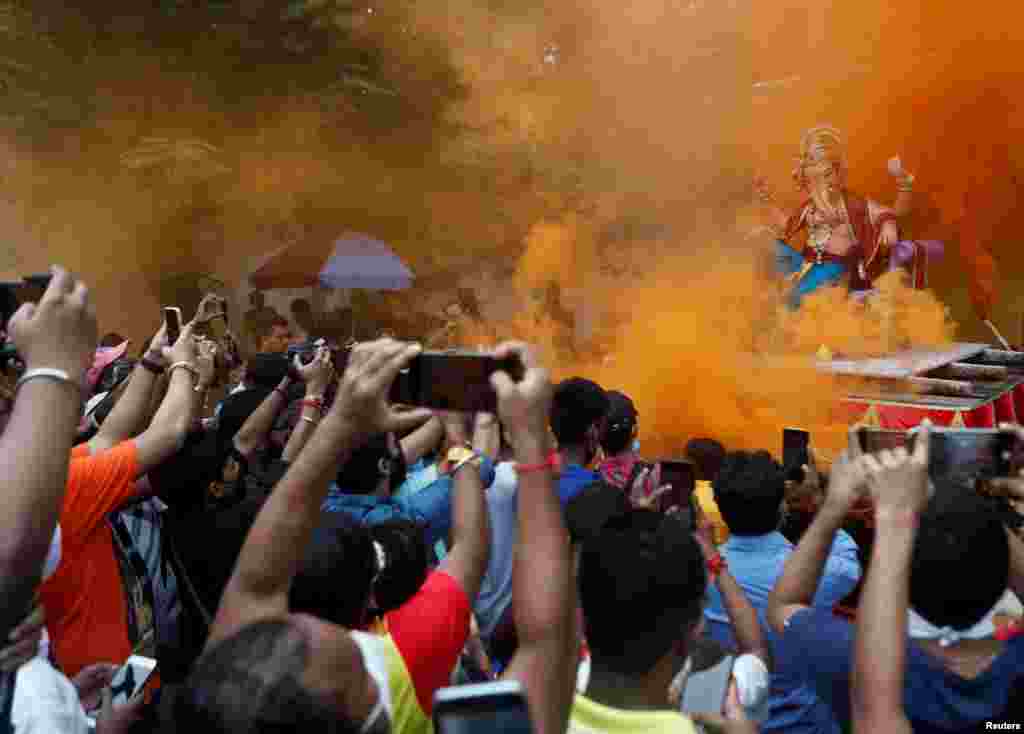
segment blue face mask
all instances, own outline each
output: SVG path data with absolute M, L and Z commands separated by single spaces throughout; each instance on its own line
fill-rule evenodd
M 640 449 L 640 443 L 639 439 L 635 439 L 632 445 L 632 449 L 634 453 L 639 453 Z

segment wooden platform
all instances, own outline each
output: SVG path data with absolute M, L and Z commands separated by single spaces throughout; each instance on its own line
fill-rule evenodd
M 948 348 L 942 350 L 912 349 L 881 357 L 861 359 L 849 359 L 817 360 L 816 367 L 822 371 L 844 376 L 895 380 L 926 376 L 929 372 L 956 362 L 967 361 L 979 356 L 989 348 L 988 344 L 968 343 L 955 343 Z

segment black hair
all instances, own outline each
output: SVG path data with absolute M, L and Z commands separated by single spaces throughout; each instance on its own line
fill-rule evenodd
M 371 526 L 369 530 L 372 540 L 382 547 L 387 562 L 372 586 L 378 613 L 385 613 L 399 608 L 421 588 L 426 579 L 428 571 L 429 553 L 422 524 L 406 520 L 393 520 Z
M 301 569 L 295 577 L 289 595 L 289 605 L 292 610 L 309 614 L 346 628 L 362 627 L 376 570 L 376 556 L 369 531 L 341 514 L 325 515 L 324 521 L 314 533 Z
M 730 533 L 741 536 L 765 535 L 779 528 L 780 512 L 785 490 L 785 475 L 782 467 L 767 451 L 751 452 L 739 451 L 727 454 L 713 485 L 715 500 Z
M 561 382 L 555 387 L 551 410 L 551 424 L 552 430 L 560 446 L 578 446 L 584 443 L 587 431 L 605 416 L 609 407 L 609 400 L 604 390 L 594 382 L 583 378 L 572 378 Z
M 564 512 L 566 524 L 572 543 L 582 543 L 599 532 L 611 519 L 629 514 L 631 505 L 623 490 L 604 481 L 598 481 L 586 487 L 569 501 Z
M 622 392 L 612 390 L 605 392 L 608 399 L 607 422 L 601 437 L 601 446 L 607 456 L 613 456 L 621 453 L 629 447 L 636 429 L 638 416 L 635 406 L 630 398 Z
M 246 382 L 252 385 L 262 387 L 271 390 L 279 384 L 288 373 L 289 369 L 289 360 L 286 355 L 274 353 L 260 353 L 252 356 L 248 361 L 246 367 Z
M 109 348 L 116 347 L 128 340 L 117 332 L 110 332 L 103 336 L 99 343 L 99 347 L 104 348 Z
M 602 435 L 600 445 L 607 456 L 613 456 L 621 453 L 629 447 L 633 437 L 633 426 L 628 427 L 617 426 L 607 428 Z
M 302 632 L 285 620 L 268 620 L 253 623 L 215 645 L 199 659 L 185 683 L 176 693 L 169 711 L 174 729 L 215 734 L 280 734 L 296 731 L 313 734 L 357 734 L 359 726 L 345 717 L 327 697 L 310 690 L 300 681 L 310 658 L 309 644 Z
M 595 664 L 623 675 L 641 675 L 650 671 L 685 636 L 686 626 L 697 623 L 701 617 L 707 581 L 704 558 L 696 541 L 677 519 L 648 510 L 634 510 L 627 514 L 611 519 L 600 531 L 585 541 L 580 562 L 579 585 L 586 638 Z M 625 620 L 631 620 L 636 623 L 624 628 Z
M 999 600 L 1007 588 L 1009 576 L 1009 543 L 1002 522 L 992 506 L 975 492 L 967 482 L 954 478 L 936 482 L 935 493 L 922 514 L 911 562 L 910 593 L 911 606 L 933 625 L 963 630 L 977 624 Z
M 389 446 L 388 434 L 377 434 L 369 439 L 365 444 L 351 453 L 348 459 L 338 472 L 336 478 L 339 489 L 344 493 L 367 495 L 375 493 L 384 474 L 382 467 L 391 473 L 392 489 L 397 488 L 404 480 L 407 469 L 402 452 L 398 451 L 394 456 Z
M 710 438 L 697 438 L 689 441 L 685 448 L 685 455 L 693 462 L 697 469 L 698 479 L 712 481 L 717 477 L 726 456 L 726 450 L 720 442 Z

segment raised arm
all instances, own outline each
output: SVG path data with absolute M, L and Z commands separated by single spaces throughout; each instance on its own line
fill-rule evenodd
M 488 565 L 490 548 L 490 528 L 484 488 L 481 479 L 478 461 L 465 461 L 454 469 L 452 507 L 451 550 L 443 564 L 442 568 L 457 579 L 470 600 L 474 600 L 478 594 Z M 457 446 L 466 444 L 465 416 L 461 414 L 447 414 L 444 423 L 450 445 Z
M 401 430 L 423 422 L 429 414 L 421 410 L 398 414 L 387 403 L 387 393 L 395 377 L 419 352 L 420 348 L 388 340 L 358 345 L 353 351 L 334 404 L 297 459 L 274 489 L 249 532 L 231 579 L 226 587 L 207 644 L 207 648 L 249 623 L 259 619 L 282 615 L 288 612 L 288 592 L 293 578 L 302 565 L 313 532 L 321 519 L 320 508 L 337 465 L 349 456 L 352 450 L 370 435 Z
M 147 429 L 136 439 L 139 476 L 145 474 L 180 450 L 197 414 L 198 404 L 196 387 L 200 386 L 198 370 L 196 366 L 197 348 L 193 336 L 192 323 L 182 328 L 179 339 L 173 347 L 164 351 L 164 356 L 170 363 L 169 386 L 165 397 Z
M 51 283 L 38 305 L 26 304 L 9 320 L 8 333 L 27 366 L 26 376 L 38 369 L 55 369 L 66 373 L 72 382 L 46 378 L 33 379 L 23 384 L 16 395 L 11 417 L 0 441 L 0 493 L 5 507 L 0 520 L 0 633 L 5 640 L 29 609 L 58 518 L 66 485 L 70 451 L 81 412 L 80 386 L 98 337 L 96 320 L 88 301 L 88 289 L 60 268 L 55 268 Z
M 159 370 L 166 368 L 167 364 L 163 351 L 167 344 L 165 323 L 153 339 L 145 356 L 135 367 L 126 388 L 94 437 L 88 442 L 90 453 L 97 454 L 138 435 L 145 429 L 152 415 L 151 408 L 154 390 L 158 380 Z
M 496 354 L 500 359 L 518 355 L 526 369 L 523 381 L 515 384 L 504 372 L 496 373 L 492 379 L 499 396 L 499 416 L 510 432 L 520 470 L 518 478 L 518 536 L 521 541 L 515 552 L 513 576 L 513 612 L 519 646 L 504 676 L 518 679 L 525 688 L 535 732 L 539 734 L 560 734 L 566 730 L 574 692 L 578 645 L 574 624 L 576 593 L 573 585 L 569 541 L 550 468 L 544 468 L 550 453 L 548 426 L 552 387 L 547 373 L 524 345 L 502 345 Z
M 286 463 L 292 463 L 302 451 L 322 417 L 322 400 L 333 374 L 329 350 L 323 349 L 309 365 L 296 364 L 296 370 L 305 383 L 306 389 L 299 419 L 289 438 L 282 455 L 282 460 Z
M 781 238 L 784 234 L 789 224 L 789 216 L 776 202 L 775 194 L 764 177 L 755 177 L 754 184 L 755 192 L 763 210 L 768 218 L 772 229 Z
M 910 214 L 912 210 L 913 198 L 913 190 L 915 179 L 913 175 L 903 169 L 902 163 L 899 157 L 893 157 L 888 164 L 889 173 L 897 181 L 897 196 L 891 210 L 896 217 L 901 218 Z
M 906 644 L 907 613 L 909 601 L 910 565 L 919 517 L 928 501 L 928 442 L 926 432 L 918 437 L 912 457 L 904 449 L 863 457 L 869 487 L 875 502 L 876 536 L 869 573 L 862 595 L 857 623 L 851 689 L 852 718 L 855 732 L 895 732 L 909 734 L 911 727 L 903 709 Z
M 760 658 L 768 668 L 770 657 L 766 641 L 756 612 L 742 588 L 723 563 L 718 573 L 712 577 L 721 596 L 725 610 L 733 626 L 738 649 L 741 654 L 751 654 Z M 721 558 L 711 541 L 711 525 L 701 513 L 700 528 L 695 535 L 707 561 L 716 557 Z
M 498 461 L 501 447 L 501 427 L 495 415 L 488 413 L 480 413 L 475 416 L 472 444 L 474 450 L 496 462 Z
M 406 465 L 410 467 L 422 458 L 437 448 L 444 435 L 444 427 L 440 419 L 435 416 L 400 441 L 400 445 Z
M 821 579 L 822 572 L 829 557 L 834 538 L 850 508 L 860 495 L 864 484 L 863 466 L 857 459 L 845 452 L 833 465 L 828 491 L 824 503 L 793 553 L 786 561 L 782 575 L 777 581 L 769 596 L 767 619 L 772 629 L 781 634 L 789 617 L 797 611 L 811 604 Z M 851 450 L 856 451 L 857 441 L 851 439 Z

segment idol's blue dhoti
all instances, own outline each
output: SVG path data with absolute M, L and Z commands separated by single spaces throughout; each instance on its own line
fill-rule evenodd
M 820 288 L 838 285 L 847 273 L 847 268 L 844 264 L 833 261 L 826 261 L 819 263 L 810 263 L 805 260 L 804 255 L 781 240 L 776 242 L 776 268 L 778 273 L 785 277 L 795 276 L 807 266 L 807 270 L 794 284 L 787 297 L 787 302 L 790 308 L 798 308 L 803 298 Z

